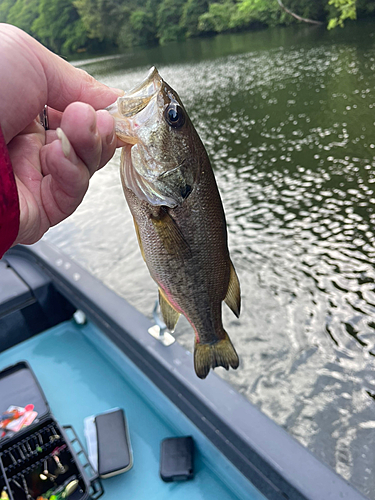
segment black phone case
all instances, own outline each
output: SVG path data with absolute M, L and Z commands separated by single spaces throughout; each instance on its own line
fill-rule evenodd
M 166 482 L 190 480 L 194 477 L 194 442 L 192 437 L 188 436 L 186 437 L 180 437 L 168 438 L 162 441 L 161 446 L 160 469 L 160 477 Z
M 128 471 L 132 466 L 132 453 L 131 448 L 124 411 L 121 409 L 103 413 L 95 417 L 96 430 L 97 434 L 98 462 L 98 471 L 101 478 L 110 477 Z

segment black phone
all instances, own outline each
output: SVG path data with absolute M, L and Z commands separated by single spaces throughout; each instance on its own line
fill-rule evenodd
M 125 414 L 122 409 L 116 409 L 102 413 L 95 416 L 94 420 L 96 428 L 97 440 L 98 464 L 98 473 L 101 478 L 107 478 L 125 472 L 131 468 L 133 464 L 133 456 Z

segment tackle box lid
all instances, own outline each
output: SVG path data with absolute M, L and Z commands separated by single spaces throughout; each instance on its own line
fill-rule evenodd
M 42 418 L 50 413 L 50 408 L 42 389 L 35 375 L 27 361 L 21 361 L 0 371 L 0 417 L 11 405 L 25 407 L 29 404 L 34 405 L 34 409 L 38 414 L 31 426 L 36 423 Z M 9 438 L 13 437 L 14 433 L 8 433 L 4 438 L 0 440 L 0 445 Z M 22 429 L 18 432 L 22 432 L 25 429 Z

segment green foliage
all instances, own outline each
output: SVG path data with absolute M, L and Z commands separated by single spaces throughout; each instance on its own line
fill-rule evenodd
M 157 11 L 157 34 L 160 44 L 164 44 L 168 42 L 175 41 L 182 39 L 184 35 L 183 29 L 180 24 L 184 2 L 184 0 L 163 0 L 160 4 Z
M 260 25 L 265 26 L 285 25 L 299 22 L 282 9 L 278 0 L 0 0 L 0 22 L 7 22 L 18 26 L 37 38 L 51 49 L 59 53 L 67 54 L 96 47 L 115 47 L 122 48 L 138 45 L 164 44 L 188 37 L 234 31 L 253 29 Z M 283 0 L 284 7 L 301 17 L 326 22 L 329 29 L 343 25 L 347 19 L 356 19 L 357 11 L 359 16 L 375 16 L 375 0 Z
M 71 0 L 40 0 L 39 7 L 39 16 L 34 22 L 32 26 L 32 31 L 40 41 L 58 53 L 67 54 L 76 50 L 85 44 L 87 38 L 85 29 L 81 19 L 79 17 L 78 13 Z
M 334 28 L 338 26 L 343 27 L 345 19 L 356 19 L 356 0 L 329 0 L 327 5 L 333 6 L 336 10 L 337 15 L 329 20 L 328 29 Z
M 295 18 L 288 14 L 281 8 L 276 0 L 241 0 L 238 4 L 237 13 L 233 16 L 231 21 L 232 27 L 245 28 L 255 24 L 260 24 L 268 26 L 287 25 L 296 22 Z M 287 9 L 301 17 L 316 20 L 323 20 L 325 13 L 325 4 L 326 0 L 316 0 L 312 3 L 311 0 L 285 0 L 283 3 Z
M 219 33 L 227 31 L 231 28 L 231 17 L 235 14 L 236 10 L 236 4 L 229 0 L 224 3 L 213 3 L 209 5 L 209 11 L 199 17 L 198 30 L 203 33 L 204 32 L 214 32 Z
M 0 22 L 5 23 L 3 22 L 8 22 L 9 12 L 12 7 L 15 3 L 16 0 L 3 0 L 0 4 Z
M 268 1 L 264 0 L 242 0 L 238 5 L 238 10 L 237 14 L 233 20 L 232 23 L 238 26 L 244 25 L 245 26 L 254 23 L 259 23 L 272 26 L 280 23 L 280 18 L 283 14 L 283 13 L 275 0 Z
M 155 17 L 150 11 L 144 10 L 136 10 L 132 12 L 129 21 L 130 27 L 132 31 L 133 35 L 133 41 L 132 45 L 150 45 L 156 42 L 156 37 L 157 31 L 155 21 Z
M 116 42 L 123 24 L 130 16 L 131 10 L 127 3 L 120 0 L 72 0 L 77 10 L 89 37 L 101 41 L 105 40 L 107 41 Z
M 182 17 L 180 23 L 181 28 L 185 31 L 186 37 L 190 37 L 197 36 L 199 33 L 198 25 L 200 16 L 207 12 L 208 8 L 208 0 L 187 0 L 183 7 Z
M 375 16 L 375 0 L 357 0 L 357 14 L 358 18 L 361 17 Z
M 63 54 L 70 54 L 79 51 L 79 49 L 83 49 L 87 42 L 87 32 L 85 28 L 81 19 L 77 19 L 76 21 L 66 27 L 64 34 L 65 38 L 62 45 L 61 52 Z
M 315 1 L 307 0 L 284 0 L 284 5 L 290 10 L 300 16 L 304 18 L 311 19 L 317 21 L 325 21 L 326 12 L 327 0 L 313 0 Z
M 35 20 L 39 15 L 39 0 L 17 0 L 14 4 L 10 9 L 8 15 L 7 21 L 11 24 L 13 24 L 28 32 L 32 32 L 32 25 Z

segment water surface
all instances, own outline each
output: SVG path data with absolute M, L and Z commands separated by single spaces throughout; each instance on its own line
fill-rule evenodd
M 375 273 L 374 269 L 375 245 L 375 185 L 375 42 L 372 24 L 360 24 L 332 32 L 304 26 L 196 40 L 146 50 L 136 49 L 127 54 L 78 63 L 86 70 L 107 84 L 129 89 L 144 77 L 150 66 L 157 65 L 162 76 L 179 93 L 211 157 L 226 212 L 231 254 L 242 283 L 243 310 L 239 321 L 224 307 L 224 323 L 242 359 L 238 371 L 216 370 L 246 397 L 320 458 L 372 499 L 375 499 L 375 372 Z M 105 168 L 93 177 L 87 197 L 74 215 L 48 233 L 47 239 L 59 246 L 149 317 L 158 293 L 139 252 L 130 213 L 123 196 L 120 182 L 118 154 Z M 193 334 L 187 322 L 181 318 L 176 331 L 177 339 L 190 351 L 193 347 Z

